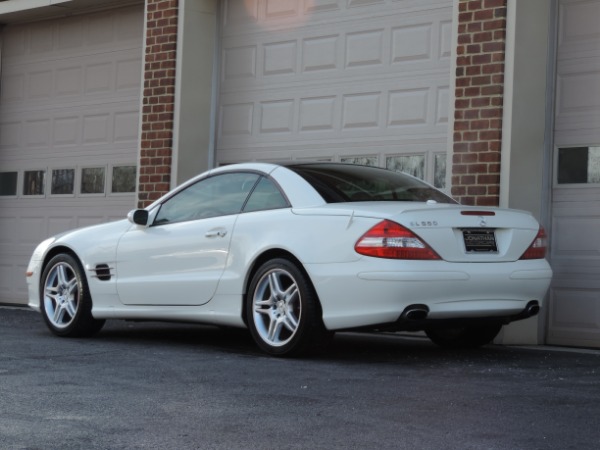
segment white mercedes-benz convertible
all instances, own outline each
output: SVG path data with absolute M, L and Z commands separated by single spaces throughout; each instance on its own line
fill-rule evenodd
M 323 345 L 337 330 L 422 330 L 437 344 L 450 347 L 475 347 L 491 342 L 504 324 L 537 315 L 553 274 L 545 258 L 547 238 L 543 229 L 529 213 L 505 209 L 463 206 L 426 183 L 412 177 L 378 168 L 334 163 L 247 163 L 216 168 L 191 179 L 145 209 L 134 210 L 121 221 L 74 230 L 45 240 L 35 249 L 27 270 L 30 307 L 41 312 L 49 329 L 58 336 L 89 336 L 99 331 L 107 319 L 160 320 L 195 322 L 230 327 L 247 327 L 259 347 L 271 355 L 297 355 Z

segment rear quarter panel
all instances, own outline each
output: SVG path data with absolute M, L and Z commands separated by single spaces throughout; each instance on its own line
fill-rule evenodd
M 261 255 L 270 250 L 279 249 L 291 254 L 304 265 L 317 264 L 345 263 L 358 260 L 360 256 L 354 250 L 354 244 L 366 230 L 380 220 L 375 218 L 353 217 L 351 210 L 335 215 L 316 214 L 304 215 L 295 214 L 291 208 L 242 214 L 237 220 L 231 245 L 229 259 L 218 290 L 220 294 L 243 293 L 247 270 Z

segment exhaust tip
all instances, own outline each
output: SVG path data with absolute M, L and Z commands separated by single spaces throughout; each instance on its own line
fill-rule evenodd
M 412 321 L 416 321 L 425 320 L 429 312 L 429 308 L 425 305 L 410 305 L 406 307 L 401 316 L 401 319 Z
M 538 303 L 536 302 L 529 304 L 526 309 L 527 314 L 531 317 L 537 315 L 540 311 L 540 307 Z

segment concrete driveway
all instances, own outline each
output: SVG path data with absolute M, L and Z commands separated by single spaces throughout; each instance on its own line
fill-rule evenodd
M 600 351 L 490 346 L 474 351 L 443 351 L 425 339 L 390 335 L 338 334 L 327 354 L 309 359 L 276 359 L 260 354 L 245 332 L 229 332 L 206 326 L 110 321 L 99 335 L 90 339 L 68 339 L 51 336 L 38 314 L 23 308 L 0 308 L 0 449 L 417 449 L 600 449 Z

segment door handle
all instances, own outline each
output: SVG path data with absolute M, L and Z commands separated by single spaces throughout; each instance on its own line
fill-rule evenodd
M 222 229 L 214 229 L 207 232 L 206 231 L 205 237 L 210 238 L 221 237 L 221 238 L 226 236 L 227 232 L 226 230 Z

